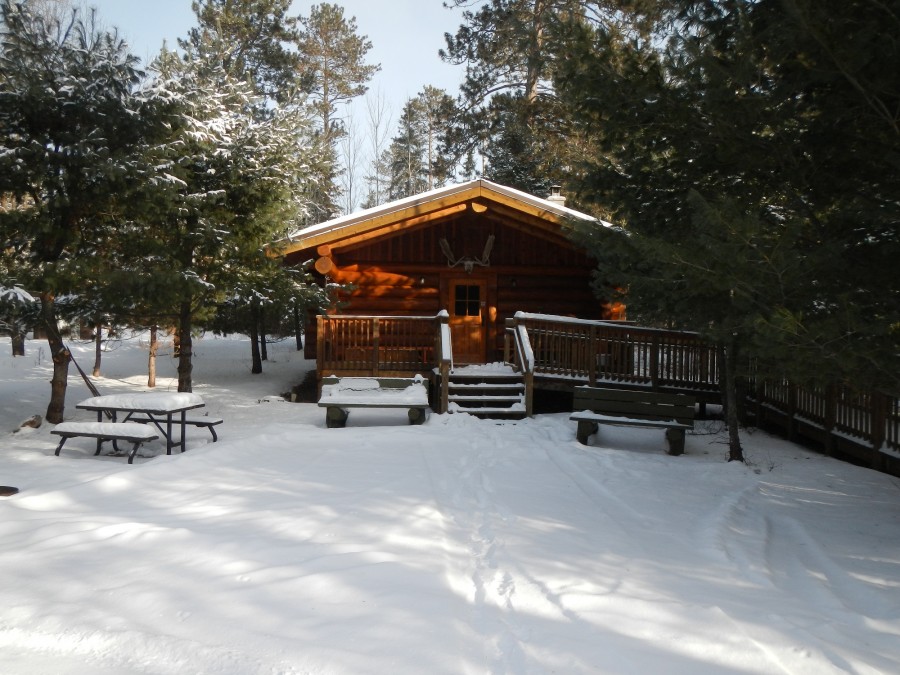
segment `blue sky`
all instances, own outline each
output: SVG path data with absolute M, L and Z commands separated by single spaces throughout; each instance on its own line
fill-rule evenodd
M 381 64 L 382 68 L 370 84 L 370 91 L 381 91 L 397 119 L 405 99 L 416 95 L 427 83 L 442 88 L 455 97 L 463 70 L 441 62 L 437 53 L 444 45 L 444 32 L 455 33 L 461 21 L 461 11 L 445 9 L 441 0 L 338 0 L 334 3 L 344 7 L 346 16 L 356 16 L 359 33 L 367 35 L 373 44 L 368 61 Z M 178 38 L 184 36 L 195 23 L 190 0 L 86 0 L 85 4 L 97 7 L 99 20 L 106 26 L 115 26 L 132 47 L 132 51 L 145 62 L 156 54 L 164 39 L 174 47 Z M 292 14 L 308 15 L 313 1 L 294 0 Z

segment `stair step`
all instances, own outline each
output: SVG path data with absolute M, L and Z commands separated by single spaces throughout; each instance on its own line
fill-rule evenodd
M 448 378 L 449 402 L 448 413 L 465 413 L 481 418 L 520 419 L 525 418 L 525 386 L 522 375 L 506 368 L 481 368 L 473 367 L 451 371 Z
M 462 383 L 451 381 L 450 380 L 449 385 L 450 388 L 460 388 L 464 389 L 473 388 L 500 389 L 505 389 L 524 390 L 524 384 L 520 382 L 512 383 L 496 383 L 492 382 L 488 383 Z
M 525 411 L 524 407 L 498 407 L 470 408 L 451 404 L 449 412 L 456 413 L 462 412 L 476 415 L 516 415 L 525 416 Z
M 455 402 L 477 402 L 494 403 L 507 402 L 514 403 L 523 401 L 521 396 L 472 394 L 468 395 L 460 395 L 450 394 L 448 400 Z

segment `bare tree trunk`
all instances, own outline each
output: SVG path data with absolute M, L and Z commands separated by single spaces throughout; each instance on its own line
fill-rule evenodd
M 150 329 L 149 355 L 148 357 L 148 387 L 153 389 L 156 385 L 156 369 L 158 346 L 158 326 L 154 325 Z
M 725 392 L 726 424 L 729 431 L 729 450 L 728 461 L 745 461 L 739 435 L 739 418 L 737 388 L 737 380 L 736 376 L 738 351 L 736 338 L 732 336 L 729 342 L 725 347 Z
M 25 356 L 25 333 L 23 332 L 18 324 L 14 323 L 12 327 L 11 344 L 12 352 L 12 356 Z
M 301 335 L 302 331 L 302 327 L 300 317 L 300 309 L 295 305 L 293 309 L 293 317 L 296 345 L 296 350 L 300 352 L 303 348 Z
M 47 332 L 47 339 L 54 366 L 51 382 L 51 396 L 46 413 L 45 418 L 49 423 L 56 424 L 63 422 L 64 418 L 65 398 L 67 386 L 67 378 L 70 353 L 65 347 L 59 328 L 55 310 L 55 303 L 53 295 L 47 291 L 40 295 L 41 305 L 41 316 Z
M 250 326 L 250 336 L 252 360 L 251 373 L 256 374 L 262 373 L 262 363 L 259 345 L 259 332 L 258 327 L 260 322 L 259 309 L 257 304 L 253 302 L 250 309 L 251 313 Z
M 178 392 L 192 392 L 192 312 L 190 300 L 182 301 L 179 316 L 179 323 L 176 331 L 178 342 Z
M 99 377 L 101 372 L 102 344 L 102 323 L 97 323 L 95 327 L 95 359 L 92 374 L 95 377 Z
M 261 361 L 268 361 L 266 334 L 265 323 L 265 310 L 261 307 L 259 311 L 259 338 Z

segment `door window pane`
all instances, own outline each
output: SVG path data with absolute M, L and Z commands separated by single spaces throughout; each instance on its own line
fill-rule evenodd
M 466 285 L 460 284 L 455 286 L 455 294 L 454 303 L 456 316 L 480 316 L 480 285 Z

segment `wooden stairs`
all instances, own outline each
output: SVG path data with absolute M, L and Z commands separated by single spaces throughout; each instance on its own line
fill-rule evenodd
M 449 387 L 448 413 L 467 413 L 482 418 L 510 420 L 524 419 L 526 415 L 525 394 L 525 384 L 523 376 L 509 367 L 495 364 L 484 366 L 464 366 L 450 370 L 448 383 Z

